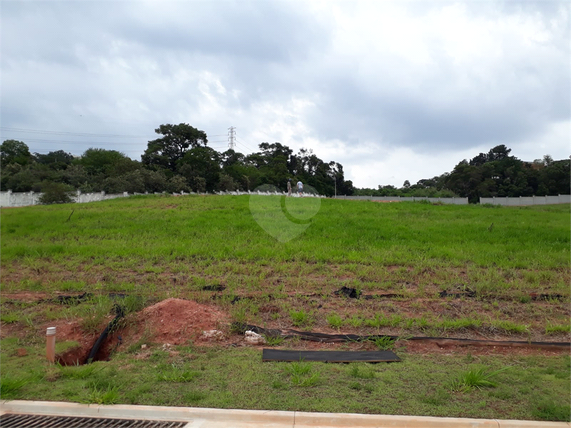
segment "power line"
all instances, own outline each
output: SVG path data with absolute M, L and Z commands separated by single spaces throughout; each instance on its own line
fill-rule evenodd
M 59 131 L 48 130 L 28 129 L 22 128 L 4 127 L 0 127 L 0 130 L 23 133 L 41 134 L 54 135 L 62 135 L 85 136 L 98 136 L 102 137 L 123 138 L 149 138 L 149 135 L 139 135 L 117 134 L 86 133 L 81 132 Z M 228 137 L 228 134 L 212 134 L 214 135 L 209 135 L 209 137 Z
M 59 135 L 85 136 L 93 136 L 115 138 L 148 138 L 148 135 L 136 135 L 114 134 L 85 133 L 70 132 L 66 131 L 35 130 L 31 129 L 16 128 L 4 127 L 0 127 L 0 129 L 4 131 L 36 134 Z
M 32 138 L 26 138 L 26 142 L 32 142 L 36 144 L 84 144 L 82 145 L 90 144 L 113 145 L 142 145 L 145 143 L 121 142 L 106 142 L 84 141 L 57 140 L 36 139 Z
M 239 140 L 236 141 L 243 146 L 245 148 L 250 151 L 254 153 L 255 152 L 257 151 L 252 149 L 244 143 Z

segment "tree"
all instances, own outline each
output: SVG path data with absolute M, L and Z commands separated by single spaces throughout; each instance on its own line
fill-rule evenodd
M 150 169 L 166 169 L 175 172 L 177 168 L 177 162 L 184 157 L 189 148 L 205 147 L 207 144 L 207 136 L 205 132 L 184 123 L 177 125 L 168 124 L 159 126 L 155 131 L 158 134 L 163 135 L 163 137 L 155 140 L 149 141 L 148 146 L 145 152 L 142 156 L 142 163 Z
M 28 146 L 24 143 L 20 141 L 10 139 L 4 141 L 0 146 L 0 162 L 3 167 L 9 164 L 14 163 L 21 165 L 26 165 L 32 162 L 33 158 L 29 150 Z
M 35 153 L 34 155 L 37 163 L 45 165 L 49 167 L 54 170 L 64 170 L 70 165 L 74 159 L 73 155 L 62 150 L 52 151 L 47 154 L 43 154 Z
M 16 163 L 12 163 L 7 166 L 2 168 L 2 189 L 17 192 L 33 191 L 37 192 L 42 191 L 42 187 L 45 182 L 57 182 L 61 181 L 61 175 L 59 171 L 52 170 L 44 165 L 33 163 L 23 166 Z
M 212 192 L 217 189 L 220 175 L 220 154 L 210 147 L 202 147 L 198 146 L 187 151 L 185 155 L 178 163 L 178 170 L 179 174 L 185 177 L 197 192 L 204 191 Z M 198 178 L 204 179 L 200 181 Z
M 42 204 L 50 204 L 71 203 L 75 201 L 71 197 L 74 189 L 72 187 L 62 183 L 47 182 L 43 184 L 43 194 L 40 196 L 39 201 Z
M 550 164 L 540 171 L 540 181 L 543 185 L 543 194 L 553 195 L 564 194 L 570 194 L 571 191 L 570 186 L 570 182 L 571 160 L 567 159 L 556 161 L 552 161 Z
M 219 187 L 220 191 L 232 191 L 237 190 L 238 186 L 233 179 L 233 178 L 228 175 L 224 174 L 220 174 Z
M 90 176 L 82 165 L 69 165 L 62 173 L 62 181 L 67 184 L 71 185 L 73 187 L 82 191 L 92 191 L 93 189 L 92 183 L 90 183 Z
M 167 189 L 170 192 L 176 193 L 185 192 L 187 193 L 191 191 L 191 189 L 187 181 L 183 176 L 179 175 L 175 175 L 168 180 Z
M 509 154 L 511 151 L 511 149 L 507 148 L 504 144 L 496 146 L 489 151 L 488 155 L 488 159 L 487 161 L 489 162 L 506 159 L 506 158 L 510 157 Z
M 126 172 L 125 170 L 133 161 L 124 154 L 114 150 L 109 150 L 97 148 L 88 148 L 83 154 L 75 163 L 83 166 L 88 173 L 93 175 L 100 174 L 104 174 L 108 175 L 115 171 L 115 176 L 117 172 L 122 173 Z
M 554 161 L 552 157 L 548 154 L 545 154 L 543 158 L 543 164 L 546 166 L 550 166 Z

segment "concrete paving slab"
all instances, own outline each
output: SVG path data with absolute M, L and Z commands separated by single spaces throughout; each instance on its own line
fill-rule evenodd
M 552 422 L 451 418 L 412 416 L 318 413 L 262 410 L 243 410 L 155 406 L 111 405 L 91 405 L 72 403 L 14 400 L 0 402 L 0 413 L 21 413 L 41 415 L 94 417 L 107 418 L 183 421 L 187 423 L 186 428 L 235 428 L 258 427 L 283 428 L 335 428 L 339 427 L 366 428 L 531 428 L 571 428 L 571 424 L 566 422 Z

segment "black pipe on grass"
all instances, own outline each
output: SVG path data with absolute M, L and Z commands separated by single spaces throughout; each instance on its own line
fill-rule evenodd
M 105 341 L 109 333 L 113 331 L 119 322 L 120 319 L 124 317 L 125 313 L 125 309 L 121 305 L 115 304 L 114 309 L 117 316 L 108 324 L 94 344 L 86 360 L 85 364 L 89 364 L 93 362 L 99 351 L 102 345 Z
M 289 338 L 298 337 L 304 340 L 328 343 L 341 342 L 351 342 L 374 341 L 375 339 L 386 338 L 394 340 L 402 339 L 406 340 L 417 341 L 435 342 L 445 345 L 465 345 L 488 346 L 507 346 L 534 347 L 550 349 L 570 349 L 571 342 L 547 342 L 525 341 L 501 341 L 474 339 L 422 336 L 404 337 L 389 335 L 370 335 L 342 334 L 330 334 L 299 331 L 291 329 L 284 330 L 276 329 L 267 329 L 258 326 L 241 323 L 233 323 L 231 328 L 233 332 L 243 333 L 248 330 L 269 337 L 276 337 Z

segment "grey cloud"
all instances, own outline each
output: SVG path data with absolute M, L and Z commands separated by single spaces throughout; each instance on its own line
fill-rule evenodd
M 519 92 L 507 95 L 507 99 L 489 104 L 484 91 L 477 97 L 459 97 L 443 107 L 437 104 L 439 86 L 429 92 L 415 95 L 394 93 L 376 97 L 353 81 L 337 82 L 333 85 L 338 91 L 329 91 L 330 96 L 317 108 L 312 118 L 319 136 L 325 139 L 339 138 L 346 140 L 357 137 L 363 140 L 388 141 L 397 146 L 409 146 L 421 151 L 433 151 L 438 148 L 449 149 L 457 146 L 474 147 L 487 143 L 510 144 L 524 137 L 540 133 L 550 121 L 555 121 L 569 117 L 569 82 L 562 80 L 547 91 L 532 91 L 523 86 Z M 443 80 L 441 88 L 447 84 Z
M 420 153 L 451 151 L 496 143 L 514 144 L 542 133 L 551 123 L 569 119 L 571 112 L 569 65 L 569 19 L 559 28 L 551 29 L 550 24 L 568 4 L 553 2 L 465 3 L 469 16 L 493 17 L 522 16 L 542 21 L 553 37 L 531 56 L 518 40 L 497 40 L 506 48 L 501 63 L 493 64 L 487 81 L 454 62 L 438 44 L 429 44 L 434 65 L 412 65 L 387 52 L 377 63 L 358 56 L 374 54 L 356 52 L 352 58 L 339 57 L 333 45 L 337 29 L 322 16 L 313 16 L 300 2 L 230 2 L 225 1 L 185 2 L 7 2 L 2 3 L 2 126 L 112 133 L 125 133 L 123 123 L 137 117 L 138 125 L 127 133 L 151 133 L 160 123 L 184 121 L 213 134 L 223 133 L 229 125 L 238 126 L 240 137 L 249 123 L 227 123 L 235 116 L 247 121 L 254 113 L 254 106 L 266 102 L 285 107 L 295 96 L 318 103 L 302 120 L 310 138 L 345 141 L 349 147 L 378 143 L 380 151 L 405 145 Z M 222 107 L 205 123 L 197 122 L 204 97 L 198 90 L 198 73 L 208 72 L 228 90 L 228 95 L 215 94 Z M 410 14 L 421 17 L 451 3 L 409 3 Z M 78 115 L 115 117 L 118 123 L 81 122 Z M 362 63 L 372 68 L 366 78 L 359 73 Z M 418 85 L 403 85 L 402 79 L 418 79 Z M 350 154 L 346 160 L 358 164 L 358 155 Z M 251 147 L 261 141 L 245 141 Z M 346 166 L 344 158 L 335 159 Z M 350 13 L 355 6 L 347 4 Z
M 230 58 L 247 58 L 262 62 L 276 62 L 288 64 L 307 55 L 307 47 L 322 37 L 320 28 L 311 20 L 296 11 L 290 4 L 267 2 L 213 2 L 199 3 L 200 7 L 196 9 L 194 1 L 187 3 L 166 3 L 164 7 L 170 7 L 167 16 L 188 15 L 188 21 L 174 20 L 174 24 L 166 26 L 160 21 L 131 19 L 124 22 L 116 22 L 116 34 L 127 40 L 160 50 L 174 50 L 188 52 L 196 52 L 210 56 L 224 56 Z

